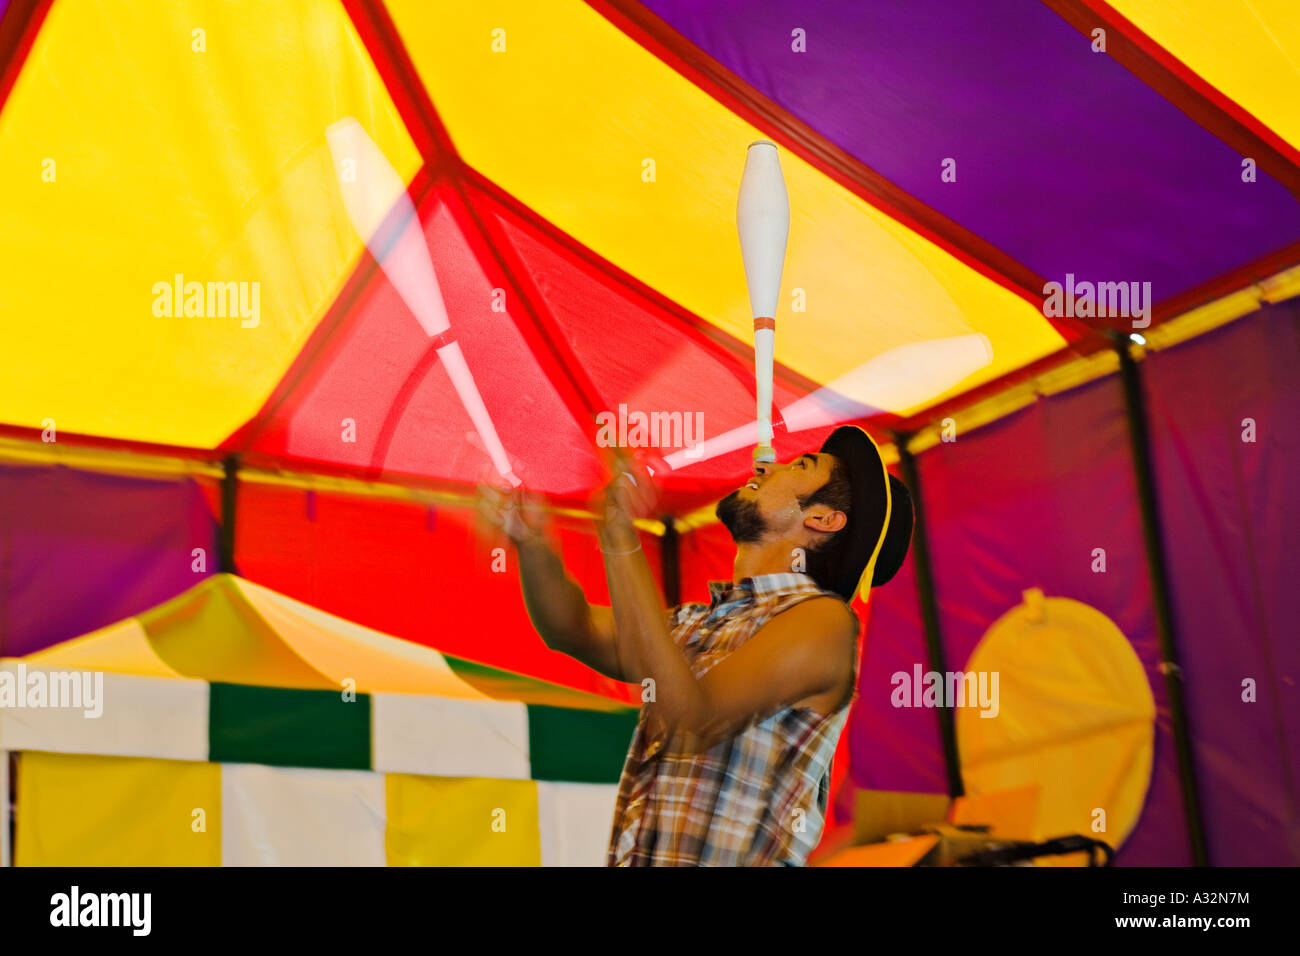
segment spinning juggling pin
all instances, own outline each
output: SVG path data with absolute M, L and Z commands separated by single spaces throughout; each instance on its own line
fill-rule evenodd
M 433 339 L 438 356 L 498 473 L 514 487 L 520 486 L 458 343 L 453 336 L 447 312 L 416 210 L 399 175 L 355 119 L 350 117 L 331 125 L 325 132 L 335 164 L 344 205 L 353 226 L 393 286 L 427 334 Z
M 754 326 L 755 370 L 757 405 L 758 441 L 753 453 L 754 461 L 773 462 L 772 391 L 775 321 L 790 223 L 789 203 L 776 146 L 766 139 L 749 144 L 737 202 L 737 225 Z

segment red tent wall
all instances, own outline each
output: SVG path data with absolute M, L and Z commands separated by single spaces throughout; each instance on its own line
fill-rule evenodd
M 240 485 L 235 559 L 241 574 L 285 594 L 361 624 L 465 658 L 623 700 L 632 700 L 633 688 L 603 677 L 568 657 L 548 649 L 534 631 L 524 608 L 513 551 L 505 548 L 505 571 L 494 571 L 493 543 L 477 530 L 474 512 L 461 508 L 427 508 L 415 503 L 310 492 L 249 482 Z M 592 601 L 609 603 L 598 546 L 590 530 L 571 522 L 556 529 L 565 563 Z M 659 576 L 658 538 L 643 534 L 644 547 L 654 573 Z

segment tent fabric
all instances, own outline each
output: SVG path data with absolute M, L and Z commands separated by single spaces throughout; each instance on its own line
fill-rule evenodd
M 536 784 L 529 781 L 487 781 L 390 775 L 388 780 L 390 808 L 395 809 L 387 842 L 389 865 L 539 866 L 541 862 L 541 840 L 538 827 L 539 801 Z M 607 820 L 613 820 L 612 804 Z
M 211 577 L 181 595 L 136 617 L 155 659 L 149 660 L 139 640 L 123 638 L 137 633 L 116 625 L 28 656 L 25 661 L 38 668 L 76 668 L 122 674 L 171 672 L 181 677 L 223 683 L 298 690 L 368 693 L 415 693 L 474 701 L 510 699 L 542 707 L 624 713 L 631 709 L 599 696 L 547 685 L 544 681 L 447 655 L 342 620 L 233 575 L 223 574 Z
M 1300 240 L 1300 206 L 1284 185 L 1264 173 L 1250 186 L 1241 181 L 1241 157 L 1109 56 L 1093 51 L 1091 43 L 1049 6 L 1032 0 L 999 0 L 974 6 L 952 0 L 870 5 L 841 0 L 810 6 L 791 0 L 760 3 L 647 0 L 647 5 L 690 42 L 889 181 L 988 241 L 1043 278 L 1064 282 L 1065 275 L 1148 280 L 1158 301 Z M 1236 62 L 1262 50 L 1277 62 L 1262 26 L 1240 11 L 1201 18 L 1200 12 L 1153 13 L 1150 18 L 1186 20 L 1219 51 L 1230 47 L 1208 24 L 1234 19 L 1234 36 L 1250 35 L 1225 72 L 1237 76 Z M 1293 104 L 1300 77 L 1275 70 L 1265 86 L 1272 96 L 1286 89 Z M 939 164 L 948 156 L 956 160 L 956 182 L 942 181 Z M 794 27 L 805 33 L 807 53 L 792 53 Z M 1124 216 L 1098 198 L 1123 194 Z M 1290 19 L 1279 6 L 1269 20 L 1287 26 Z M 1175 5 L 1145 3 L 1131 7 L 1172 9 Z M 1053 117 L 1051 122 L 1026 122 L 1025 117 Z
M 1037 587 L 1047 596 L 1074 599 L 1106 615 L 1128 639 L 1146 674 L 1156 705 L 1156 741 L 1150 788 L 1138 826 L 1117 853 L 1117 862 L 1126 865 L 1185 865 L 1190 861 L 1168 708 L 1157 642 L 1122 392 L 1117 377 L 1112 377 L 1042 400 L 1008 418 L 918 455 L 947 670 L 964 672 L 989 623 L 1020 602 L 1023 591 Z M 904 672 L 929 668 L 916 607 L 900 593 L 874 607 L 866 640 L 869 679 L 880 683 L 861 686 L 862 697 L 879 705 L 857 708 L 849 722 L 854 783 L 883 790 L 915 790 L 927 777 L 939 783 L 930 792 L 948 792 L 935 708 L 915 708 L 896 734 L 887 701 L 893 688 L 888 667 L 872 660 L 878 654 Z M 1034 468 L 1004 467 L 1011 460 L 1033 462 Z M 1095 549 L 1104 549 L 1105 571 L 1094 571 L 1099 557 Z
M 1300 47 L 1300 25 L 1288 0 L 1251 0 L 1245 15 L 1230 6 L 1207 0 L 1183 0 L 1176 4 L 1154 4 L 1133 0 L 1111 0 L 1109 5 L 1155 43 L 1288 143 L 1293 149 L 1300 150 L 1300 121 L 1293 107 L 1297 80 L 1294 51 Z
M 274 688 L 106 673 L 99 706 L 40 706 L 7 703 L 0 721 L 0 743 L 7 749 L 342 769 L 371 769 L 445 776 L 480 776 L 616 784 L 635 721 L 635 711 L 597 708 L 559 708 L 513 700 L 471 700 L 407 694 L 360 694 L 348 701 L 337 691 Z M 74 668 L 47 654 L 31 663 L 6 659 L 0 671 L 6 695 L 40 683 L 48 685 Z
M 0 117 L 0 172 L 19 186 L 6 194 L 0 239 L 6 279 L 0 297 L 7 347 L 0 359 L 0 375 L 5 381 L 3 421 L 35 426 L 48 417 L 69 432 L 213 449 L 260 408 L 355 265 L 362 246 L 337 201 L 330 203 L 320 189 L 334 173 L 323 130 L 342 115 L 364 116 L 374 139 L 408 182 L 420 159 L 343 7 L 309 0 L 272 5 L 193 0 L 180 4 L 148 3 L 117 9 L 82 0 L 52 2 Z M 259 323 L 248 328 L 235 316 L 204 315 L 158 316 L 155 285 L 190 281 L 259 283 Z M 41 180 L 51 161 L 53 181 Z M 42 314 L 41 323 L 18 319 Z
M 341 687 L 345 674 L 361 692 L 380 686 L 400 691 L 475 697 L 475 692 L 454 676 L 446 662 L 435 651 L 403 644 L 371 630 L 323 614 L 261 586 L 224 574 L 210 577 L 180 595 L 134 618 L 147 641 L 153 660 L 142 654 L 138 640 L 127 647 L 119 624 L 29 656 L 29 660 L 43 666 L 75 665 L 85 669 L 101 669 L 116 673 L 155 673 L 160 669 L 182 677 L 292 688 L 331 689 Z
M 1287 837 L 1297 810 L 1289 781 L 1297 761 L 1294 695 L 1285 675 L 1295 667 L 1286 625 L 1296 614 L 1294 590 L 1285 576 L 1287 529 L 1297 525 L 1285 483 L 1294 469 L 1295 444 L 1284 426 L 1295 414 L 1297 305 L 1285 302 L 1182 345 L 1148 354 L 1141 366 L 1175 633 L 1211 861 L 1223 865 L 1282 865 L 1300 858 Z M 1112 377 L 1064 394 L 1043 398 L 1021 413 L 919 455 L 947 665 L 952 670 L 965 668 L 984 622 L 997 618 L 1029 587 L 1084 602 L 1115 620 L 1143 663 L 1157 706 L 1155 761 L 1149 795 L 1137 828 L 1116 858 L 1123 865 L 1183 865 L 1189 860 L 1163 678 L 1159 665 L 1119 382 Z M 947 792 L 936 711 L 888 707 L 889 675 L 927 660 L 910 559 L 891 586 L 874 595 L 858 703 L 850 721 L 853 784 L 870 789 Z M 1004 469 L 997 464 L 1011 455 L 1035 463 L 1032 469 Z M 1097 546 L 1106 549 L 1107 572 L 1091 571 Z M 1243 441 L 1248 419 L 1259 429 L 1255 443 Z M 1243 699 L 1247 678 L 1255 684 L 1256 703 Z
M 138 755 L 170 760 L 208 760 L 209 750 L 209 685 L 204 681 L 120 673 L 105 673 L 99 700 L 76 707 L 61 706 L 25 707 L 22 695 L 9 699 L 0 711 L 0 747 L 13 751 L 40 751 L 103 755 Z M 53 675 L 94 672 L 102 666 L 73 654 L 50 668 L 5 658 L 0 664 L 0 692 L 21 695 L 37 682 L 49 683 Z
M 402 0 L 183 1 L 110 12 L 88 0 L 0 0 L 0 250 L 6 281 L 0 284 L 0 433 L 31 441 L 57 425 L 60 441 L 209 457 L 466 492 L 484 476 L 487 456 L 438 353 L 349 220 L 325 129 L 352 116 L 406 185 L 463 355 L 517 474 L 561 506 L 586 507 L 607 476 L 595 416 L 624 408 L 702 416 L 706 439 L 748 428 L 752 406 L 751 320 L 731 223 L 745 145 L 763 137 L 779 143 L 794 219 L 779 314 L 774 395 L 779 453 L 817 446 L 838 415 L 880 432 L 937 417 L 940 406 L 1100 345 L 1117 319 L 1046 318 L 1043 281 L 1150 281 L 1156 323 L 1300 263 L 1296 24 L 1286 0 L 1254 0 L 1246 16 L 1209 3 L 996 0 L 976 14 L 948 0 L 882 5 L 603 0 L 440 6 Z M 184 716 L 183 759 L 209 744 L 209 709 L 259 681 L 258 705 L 307 716 L 350 665 L 328 653 L 332 641 L 367 665 L 356 674 L 368 705 L 347 715 L 353 745 L 401 676 L 451 690 L 443 710 L 511 702 L 504 747 L 565 734 L 577 710 L 615 721 L 635 692 L 543 647 L 530 630 L 511 556 L 476 536 L 469 512 L 238 482 L 235 564 L 280 595 L 226 580 L 146 621 L 148 610 L 217 571 L 214 484 L 0 468 L 0 655 L 18 657 L 103 627 L 92 648 L 64 649 L 68 666 L 101 653 L 128 668 L 113 679 L 171 682 L 181 696 L 141 705 Z M 1156 447 L 1170 561 L 1188 663 L 1192 736 L 1212 782 L 1241 771 L 1226 728 L 1254 735 L 1256 764 L 1282 752 L 1286 762 L 1258 792 L 1224 784 L 1208 822 L 1216 853 L 1253 862 L 1298 854 L 1261 835 L 1296 817 L 1286 655 L 1274 630 L 1292 617 L 1279 548 L 1249 501 L 1285 502 L 1288 444 L 1225 449 L 1198 436 L 1229 431 L 1204 383 L 1230 378 L 1233 415 L 1283 421 L 1293 395 L 1283 350 L 1253 327 L 1215 336 L 1224 352 L 1183 346 L 1144 365 L 1154 421 L 1171 430 Z M 1121 861 L 1181 863 L 1184 831 L 1118 386 L 1110 380 L 1054 399 L 920 456 L 950 664 L 965 662 L 983 629 L 1032 585 L 1088 603 L 1115 622 L 1147 669 L 1158 711 L 1152 792 Z M 925 655 L 910 563 L 873 602 L 859 700 L 849 737 L 854 783 L 884 789 L 945 790 L 935 713 L 885 710 L 888 675 Z M 664 515 L 685 515 L 732 490 L 750 458 L 742 448 L 658 473 Z M 590 527 L 573 521 L 555 530 L 567 563 L 593 601 L 606 598 Z M 700 595 L 694 573 L 728 577 L 723 542 L 706 527 L 682 539 L 686 599 Z M 294 600 L 446 653 L 381 647 L 373 633 L 322 621 Z M 981 342 L 980 359 L 935 375 L 934 342 Z M 1213 642 L 1244 615 L 1258 627 L 1238 657 Z M 591 773 L 559 752 L 543 775 L 580 787 Z M 383 750 L 406 768 L 429 756 L 396 737 Z M 356 746 L 317 759 L 380 773 Z M 1257 678 L 1262 697 L 1250 709 L 1224 675 Z M 1209 583 L 1197 556 L 1219 543 L 1223 572 Z M 546 831 L 518 852 L 563 858 Z M 1091 49 L 1090 19 L 1110 30 L 1108 53 Z M 1106 547 L 1108 573 L 1085 571 L 1092 547 Z M 1290 312 L 1268 311 L 1282 341 L 1291 341 Z M 103 723 L 101 749 L 137 727 Z M 387 859 L 427 858 L 418 839 Z M 199 627 L 219 628 L 221 641 L 190 641 Z M 1265 354 L 1267 376 L 1239 373 Z M 681 450 L 661 438 L 646 456 Z
M 376 728 L 373 763 L 376 768 L 392 772 L 427 773 L 444 776 L 483 776 L 526 780 L 529 776 L 528 716 L 525 708 L 494 702 L 487 704 L 459 700 L 397 694 L 381 694 L 374 697 L 373 712 Z
M 575 239 L 744 342 L 753 335 L 744 281 L 720 282 L 718 249 L 734 245 L 734 204 L 744 145 L 762 136 L 577 0 L 540 7 L 520 0 L 491 7 L 460 5 L 444 9 L 417 2 L 394 2 L 387 6 L 432 102 L 466 162 Z M 786 268 L 792 285 L 814 289 L 818 301 L 806 320 L 823 334 L 786 337 L 783 362 L 816 381 L 831 381 L 883 348 L 913 340 L 984 330 L 994 342 L 995 364 L 988 374 L 1037 358 L 1062 343 L 1039 310 L 893 222 L 804 162 L 788 155 L 782 163 L 794 216 Z M 508 24 L 505 55 L 494 53 L 489 43 L 466 43 L 464 37 L 485 36 L 502 23 Z M 875 291 L 849 259 L 872 261 L 879 270 Z M 851 337 L 860 344 L 855 357 L 846 357 L 836 343 Z M 642 162 L 653 158 L 657 172 L 653 184 L 642 181 Z M 574 204 L 573 196 L 600 195 L 602 203 Z M 619 76 L 619 84 L 589 82 L 592 75 Z M 574 47 L 584 50 L 581 58 L 555 56 Z M 546 145 L 536 149 L 508 148 L 521 141 Z M 545 74 L 545 86 L 529 80 Z
M 538 300 L 590 381 L 598 407 L 615 413 L 622 404 L 631 412 L 667 411 L 699 418 L 682 426 L 696 425 L 694 440 L 725 433 L 754 421 L 754 408 L 749 357 L 736 349 L 734 341 L 717 340 L 690 315 L 644 288 L 638 296 L 628 296 L 624 282 L 637 281 L 628 276 L 614 277 L 580 247 L 565 241 L 563 235 L 532 217 L 509 198 L 484 190 L 474 201 L 485 210 L 519 263 L 518 274 L 526 275 Z M 720 487 L 748 466 L 750 449 L 746 448 L 697 462 L 665 484 L 660 509 L 667 514 L 682 514 L 699 504 L 701 487 Z M 787 376 L 776 376 L 773 385 L 775 406 L 787 408 L 803 395 L 807 386 Z
M 541 827 L 541 866 L 575 866 L 588 865 L 594 861 L 603 866 L 609 842 L 609 828 L 602 823 L 613 819 L 618 788 L 592 784 L 581 784 L 538 781 L 537 786 L 540 821 L 549 821 Z
M 48 645 L 114 623 L 174 596 L 217 570 L 217 524 L 196 479 L 165 480 L 100 474 L 63 467 L 40 467 L 0 465 L 0 656 L 23 656 Z
M 382 866 L 385 861 L 383 841 L 375 838 L 376 829 L 381 833 L 386 803 L 384 774 L 361 771 L 327 771 L 230 763 L 221 765 L 221 864 L 227 866 L 321 865 Z
M 426 337 L 388 281 L 374 282 L 355 304 L 346 322 L 335 328 L 285 401 L 244 437 L 253 451 L 311 461 L 350 465 L 367 472 L 431 473 L 473 484 L 484 455 L 467 438 L 475 429 Z M 431 189 L 418 208 L 443 298 L 456 323 L 456 335 L 504 446 L 522 460 L 530 488 L 559 496 L 579 495 L 599 481 L 600 467 L 593 444 L 583 433 L 565 395 L 518 326 L 529 320 L 520 303 L 507 295 L 504 311 L 494 311 L 494 289 L 506 287 L 506 280 L 481 251 L 469 212 L 452 189 L 442 186 Z M 355 422 L 355 441 L 344 441 L 345 421 Z M 547 454 L 528 454 L 543 439 Z
M 1300 764 L 1300 705 L 1294 679 L 1299 664 L 1295 622 L 1300 616 L 1300 595 L 1294 585 L 1292 553 L 1300 518 L 1291 485 L 1300 463 L 1300 446 L 1292 424 L 1300 413 L 1300 306 L 1293 302 L 1267 308 L 1255 316 L 1149 357 L 1143 365 L 1145 392 L 1151 422 L 1155 479 L 1189 721 L 1198 766 L 1210 858 L 1218 865 L 1295 865 L 1300 859 L 1296 774 Z M 1253 687 L 1254 702 L 1247 702 L 1247 680 Z
M 66 708 L 17 708 L 0 719 L 22 729 L 24 746 L 73 751 L 85 741 L 135 741 L 126 754 L 175 758 L 176 752 L 158 753 L 137 740 L 158 738 L 168 726 L 189 758 L 328 767 L 376 768 L 375 753 L 409 771 L 417 754 L 451 775 L 490 766 L 498 776 L 535 776 L 559 780 L 616 782 L 636 715 L 635 709 L 611 700 L 453 657 L 354 625 L 224 573 L 137 617 L 138 631 L 116 625 L 6 664 L 13 675 L 67 672 L 104 672 L 104 718 L 88 720 L 73 734 Z M 185 747 L 186 727 L 209 741 L 201 757 Z M 438 715 L 443 730 L 431 731 L 426 721 Z M 117 752 L 98 742 L 86 753 Z M 140 721 L 153 728 L 147 736 L 135 732 Z M 178 724 L 176 709 L 184 708 L 191 718 Z M 122 703 L 139 695 L 139 709 Z M 261 607 L 271 607 L 277 615 L 264 616 Z
M 844 736 L 849 739 L 851 786 L 841 793 L 841 811 L 852 814 L 851 792 L 852 788 L 919 793 L 949 793 L 943 757 L 938 713 L 934 709 L 893 707 L 891 703 L 892 677 L 898 673 L 911 673 L 915 664 L 929 661 L 915 576 L 914 551 L 888 585 L 871 593 L 872 614 L 866 630 L 859 680 L 859 697 L 850 716 Z
M 202 762 L 29 752 L 19 754 L 15 820 L 15 866 L 216 866 L 221 864 L 222 765 Z
M 27 752 L 20 754 L 16 851 L 17 866 L 596 866 L 602 865 L 617 786 L 408 775 L 403 774 Z
M 244 576 L 268 584 L 281 593 L 329 613 L 441 651 L 450 656 L 540 678 L 538 701 L 563 705 L 554 684 L 629 703 L 639 698 L 639 689 L 609 679 L 544 645 L 533 629 L 524 606 L 514 555 L 504 542 L 483 537 L 469 508 L 430 508 L 416 503 L 367 499 L 248 483 L 241 486 L 235 562 Z M 600 552 L 589 523 L 558 521 L 554 537 L 569 571 L 594 603 L 609 603 Z M 647 533 L 641 539 L 653 573 L 659 579 L 659 540 Z
M 421 863 L 600 864 L 617 782 L 637 712 L 602 698 L 454 658 L 352 624 L 225 573 L 136 618 L 20 659 L 0 661 L 0 748 L 21 753 L 18 865 L 50 865 L 87 859 L 76 843 L 96 827 L 117 828 L 134 839 L 128 852 L 110 837 L 99 841 L 93 859 L 129 865 L 408 865 Z M 188 839 L 193 831 L 157 812 L 158 802 L 140 797 L 159 787 L 174 801 L 211 811 L 205 831 L 217 839 Z M 105 796 L 73 827 L 65 794 L 92 791 Z M 584 819 L 562 803 L 571 786 L 580 806 L 606 815 Z M 54 698 L 57 687 L 84 691 L 71 699 Z M 495 840 L 498 812 L 510 837 Z M 67 678 L 92 675 L 94 691 Z M 195 764 L 219 767 L 215 774 L 193 770 Z M 208 794 L 202 802 L 185 802 L 199 790 Z M 48 787 L 64 788 L 49 800 Z
M 0 254 L 9 265 L 0 314 L 48 316 L 8 329 L 0 423 L 28 437 L 49 418 L 77 438 L 237 452 L 293 467 L 472 485 L 487 461 L 441 362 L 348 220 L 324 130 L 354 116 L 413 197 L 454 329 L 489 414 L 530 487 L 574 504 L 604 481 L 593 417 L 623 404 L 704 416 L 711 438 L 746 422 L 752 327 L 731 225 L 744 145 L 763 136 L 779 141 L 794 214 L 777 343 L 777 410 L 899 348 L 973 334 L 987 337 L 988 362 L 856 405 L 852 416 L 880 427 L 1054 355 L 1089 334 L 1089 321 L 1044 317 L 1041 280 L 1150 281 L 1157 304 L 1261 277 L 1250 270 L 1300 257 L 1299 163 L 1280 112 L 1297 82 L 1277 66 L 1291 34 L 1284 10 L 1261 5 L 1232 55 L 1205 52 L 1206 21 L 1168 13 L 1117 26 L 1129 44 L 1169 42 L 1205 73 L 1195 110 L 1106 54 L 1094 53 L 1064 8 L 1007 0 L 976 16 L 945 0 L 864 12 L 838 2 L 796 12 L 783 0 L 754 5 L 565 0 L 542 13 L 523 1 L 492 6 L 300 0 L 275 6 L 190 0 L 163 8 L 146 3 L 111 21 L 90 0 L 56 0 L 6 9 L 3 36 L 16 57 L 0 107 L 0 149 L 9 186 Z M 729 490 L 740 456 L 661 473 L 667 507 L 679 515 Z M 190 298 L 188 282 L 259 289 L 256 322 L 209 309 L 204 294 L 169 317 L 167 304 Z M 1254 183 L 1241 181 L 1242 150 L 1275 139 Z M 43 291 L 56 285 L 74 260 L 78 281 L 53 301 Z M 599 359 L 601 347 L 631 349 L 637 360 Z M 790 35 L 797 20 L 809 45 L 796 52 Z M 956 181 L 940 176 L 945 157 L 959 162 Z M 1079 143 L 1118 143 L 1123 150 L 1080 150 Z

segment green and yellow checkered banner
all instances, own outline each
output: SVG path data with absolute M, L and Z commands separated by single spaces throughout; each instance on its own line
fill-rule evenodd
M 0 749 L 19 752 L 14 861 L 17 865 L 601 865 L 608 840 L 619 772 L 635 725 L 636 711 L 610 701 L 452 658 L 390 638 L 351 625 L 238 579 L 222 575 L 133 620 L 24 659 L 0 661 Z M 325 677 L 326 687 L 273 686 L 145 672 L 163 659 L 211 671 L 195 647 L 215 612 L 237 597 L 248 608 L 266 604 L 269 594 L 283 613 L 274 632 L 282 644 L 273 649 L 255 624 L 269 615 L 248 615 L 238 636 L 229 620 L 202 645 L 235 647 L 270 678 L 269 661 L 290 651 L 318 674 L 370 674 L 369 678 Z M 375 691 L 386 653 L 402 655 L 403 691 Z M 220 653 L 225 673 L 239 676 L 242 664 Z M 409 692 L 419 681 L 434 681 L 438 693 Z M 134 659 L 130 674 L 103 666 Z M 100 674 L 101 689 L 77 682 Z M 304 639 L 303 621 L 310 622 L 314 642 Z M 67 699 L 73 686 L 82 686 L 80 699 Z

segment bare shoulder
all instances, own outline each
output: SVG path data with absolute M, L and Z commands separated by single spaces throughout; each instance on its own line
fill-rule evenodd
M 803 601 L 777 614 L 767 626 L 780 624 L 783 637 L 799 646 L 798 655 L 817 657 L 818 670 L 823 674 L 824 689 L 795 703 L 796 707 L 807 707 L 822 714 L 833 714 L 850 693 L 854 675 L 854 658 L 860 630 L 860 621 L 849 605 L 838 598 L 826 596 Z
M 856 639 L 860 628 L 859 619 L 848 604 L 838 598 L 830 596 L 819 596 L 802 601 L 779 613 L 772 619 L 772 623 L 782 622 L 783 628 L 800 631 L 808 637 L 837 642 L 849 637 Z
M 761 627 L 751 640 L 762 645 L 769 652 L 778 656 L 790 666 L 800 667 L 809 666 L 831 678 L 838 678 L 845 664 L 851 667 L 853 650 L 859 633 L 859 621 L 848 605 L 835 597 L 815 597 L 798 603 L 777 613 Z

